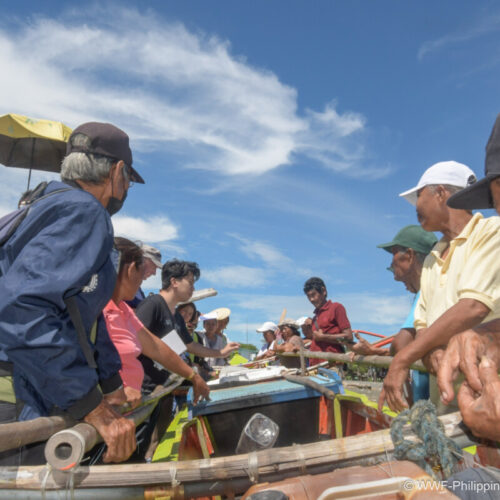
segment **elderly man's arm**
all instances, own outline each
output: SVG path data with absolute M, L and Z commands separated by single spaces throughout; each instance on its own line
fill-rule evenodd
M 379 407 L 382 407 L 384 400 L 386 400 L 390 408 L 396 411 L 400 411 L 407 407 L 403 394 L 403 386 L 408 374 L 409 366 L 414 362 L 423 357 L 435 348 L 439 348 L 446 345 L 452 337 L 466 329 L 476 326 L 486 317 L 490 310 L 487 306 L 477 300 L 465 298 L 450 308 L 429 327 L 417 332 L 416 339 L 395 355 L 384 381 L 384 385 L 379 400 Z M 434 362 L 439 358 L 435 357 Z
M 493 363 L 497 370 L 500 368 L 500 319 L 496 319 L 483 324 L 471 330 L 467 330 L 453 337 L 449 343 L 442 360 L 438 373 L 438 385 L 441 392 L 441 399 L 446 404 L 452 401 L 454 396 L 453 382 L 461 370 L 470 388 L 479 393 L 483 388 L 479 372 L 479 364 L 484 355 Z

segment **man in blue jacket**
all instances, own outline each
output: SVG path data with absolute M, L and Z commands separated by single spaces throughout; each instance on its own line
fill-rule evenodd
M 114 411 L 110 405 L 122 402 L 123 390 L 119 370 L 121 366 L 118 355 L 109 338 L 101 312 L 111 296 L 115 285 L 117 256 L 113 254 L 113 232 L 110 216 L 121 208 L 131 182 L 145 183 L 132 166 L 132 155 L 127 134 L 110 124 L 92 122 L 81 125 L 71 135 L 61 170 L 61 182 L 50 182 L 39 199 L 30 206 L 28 214 L 11 237 L 0 249 L 0 422 L 29 419 L 64 411 L 95 426 L 108 446 L 104 461 L 121 461 L 127 459 L 135 448 L 134 425 Z M 19 464 L 29 460 L 30 450 L 24 449 L 2 456 L 3 463 Z M 84 328 L 78 329 L 68 311 L 67 304 L 72 297 Z M 79 340 L 79 330 L 85 337 Z

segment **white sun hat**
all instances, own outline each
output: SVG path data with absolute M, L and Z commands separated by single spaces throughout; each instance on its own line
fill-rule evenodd
M 201 315 L 199 319 L 202 321 L 212 320 L 213 319 L 217 320 L 217 314 L 213 311 L 210 312 L 202 315 Z
M 296 320 L 297 325 L 301 327 L 305 324 L 306 320 L 310 318 L 307 316 L 303 316 Z
M 267 331 L 271 331 L 275 332 L 277 328 L 277 326 L 274 322 L 270 321 L 267 321 L 263 323 L 256 331 L 260 333 L 263 333 Z
M 449 185 L 464 188 L 473 184 L 476 180 L 476 175 L 468 166 L 454 161 L 446 161 L 436 163 L 427 169 L 421 177 L 416 186 L 398 195 L 404 198 L 413 205 L 416 205 L 417 197 L 417 192 L 424 187 L 430 185 Z

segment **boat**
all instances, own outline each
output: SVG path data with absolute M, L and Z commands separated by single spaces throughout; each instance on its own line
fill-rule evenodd
M 387 408 L 380 414 L 373 399 L 378 387 L 376 383 L 342 381 L 335 371 L 322 368 L 306 376 L 288 371 L 277 372 L 280 367 L 268 367 L 248 374 L 234 369 L 214 384 L 211 400 L 197 406 L 188 405 L 178 413 L 156 451 L 153 463 L 82 466 L 63 471 L 45 466 L 0 468 L 0 499 L 61 498 L 89 499 L 102 498 L 110 499 L 199 498 L 242 495 L 255 500 L 262 492 L 272 489 L 292 498 L 306 498 L 299 493 L 306 488 L 315 499 L 321 484 L 323 498 L 337 498 L 340 493 L 352 496 L 353 486 L 345 483 L 347 477 L 355 478 L 361 498 L 373 496 L 376 491 L 395 492 L 402 498 L 404 481 L 417 477 L 430 479 L 423 470 L 411 463 L 394 461 L 394 449 L 389 428 L 396 415 Z M 473 441 L 463 432 L 459 413 L 440 417 L 446 433 L 464 448 L 468 447 L 467 465 L 500 465 L 500 457 L 496 447 Z M 248 440 L 252 433 L 244 433 L 248 423 L 256 414 L 261 421 L 272 422 L 280 429 L 271 448 L 260 448 Z M 382 479 L 376 470 L 392 471 L 389 477 Z M 416 439 L 408 429 L 408 439 Z M 269 439 L 269 426 L 264 433 Z

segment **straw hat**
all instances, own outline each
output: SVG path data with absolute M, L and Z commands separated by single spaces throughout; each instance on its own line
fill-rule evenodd
M 209 313 L 207 313 L 211 315 L 213 314 L 215 315 L 217 320 L 223 320 L 229 317 L 232 311 L 228 308 L 223 307 L 215 309 Z

